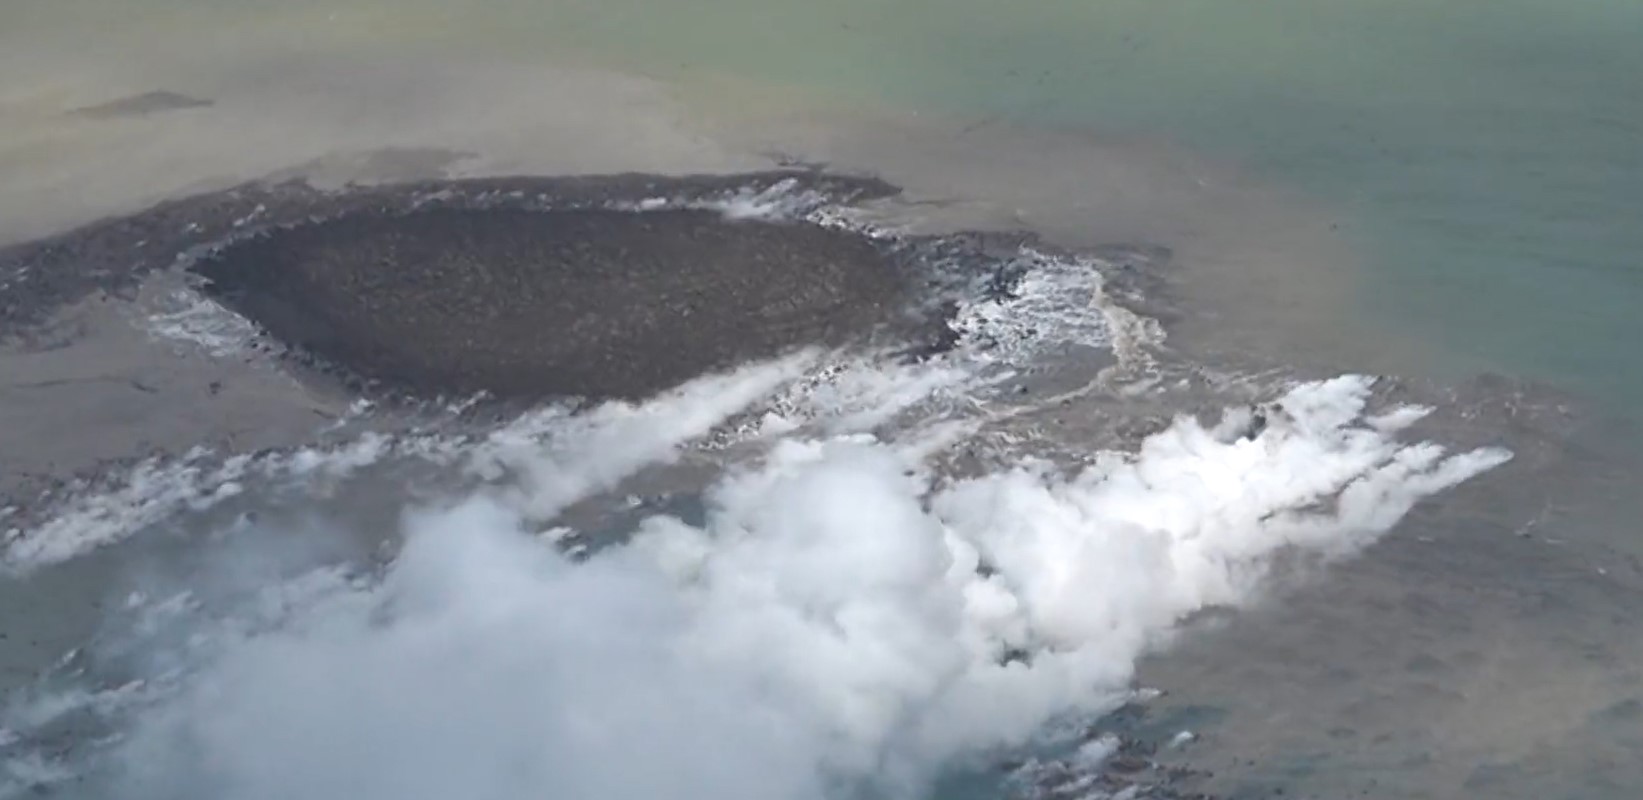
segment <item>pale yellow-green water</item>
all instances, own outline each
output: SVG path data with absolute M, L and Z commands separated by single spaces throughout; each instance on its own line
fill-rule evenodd
M 1490 368 L 1547 379 L 1625 402 L 1643 398 L 1643 359 L 1632 354 L 1643 329 L 1643 133 L 1643 4 L 1608 0 L 1473 2 L 1334 0 L 1017 2 L 715 2 L 666 5 L 631 1 L 571 4 L 548 16 L 540 4 L 516 3 L 472 21 L 514 48 L 549 41 L 610 54 L 657 71 L 726 70 L 877 101 L 960 114 L 999 114 L 1025 125 L 1065 125 L 1179 142 L 1312 193 L 1339 213 L 1337 224 L 1368 261 L 1371 276 L 1356 297 L 1357 309 L 1386 329 L 1416 329 L 1461 368 Z

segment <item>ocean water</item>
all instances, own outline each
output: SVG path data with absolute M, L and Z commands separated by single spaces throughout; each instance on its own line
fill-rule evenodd
M 1643 71 L 1643 7 L 1628 2 L 1523 0 L 1502 3 L 1261 0 L 1246 3 L 1109 1 L 1088 3 L 1021 2 L 805 3 L 706 2 L 668 8 L 642 2 L 574 4 L 538 15 L 517 11 L 524 38 L 539 36 L 645 65 L 658 72 L 727 71 L 929 111 L 1163 139 L 1232 160 L 1266 177 L 1302 189 L 1328 207 L 1332 224 L 1366 260 L 1359 290 L 1338 310 L 1382 330 L 1416 330 L 1452 376 L 1482 369 L 1532 376 L 1630 405 L 1643 398 L 1643 372 L 1628 343 L 1643 339 L 1643 260 L 1643 97 L 1632 78 Z
M 1643 736 L 1643 657 L 1629 613 L 1639 595 L 1630 465 L 1615 461 L 1610 414 L 1628 415 L 1641 399 L 1643 239 L 1643 7 L 1627 2 L 1158 1 L 534 2 L 20 2 L 0 13 L 0 210 L 43 231 L 179 193 L 369 148 L 400 148 L 408 174 L 500 150 L 482 169 L 732 169 L 645 114 L 603 120 L 602 108 L 658 108 L 705 136 L 765 115 L 786 119 L 797 151 L 906 175 L 934 209 L 949 188 L 991 225 L 1015 216 L 1057 235 L 1126 218 L 1082 241 L 1169 245 L 1183 263 L 1151 283 L 1114 264 L 1028 252 L 1015 298 L 967 305 L 957 356 L 926 366 L 813 354 L 706 377 L 657 398 L 575 414 L 547 407 L 477 427 L 457 413 L 384 434 L 365 404 L 254 457 L 169 441 L 176 458 L 101 467 L 102 477 L 49 498 L 5 497 L 4 656 L 0 797 L 746 797 L 751 798 L 1121 796 L 1129 749 L 1092 732 L 1136 706 L 1158 762 L 1215 772 L 1201 784 L 1225 797 L 1633 797 Z M 193 377 L 247 362 L 244 321 L 169 283 L 165 314 L 125 309 Z M 209 98 L 214 105 L 92 124 L 63 112 L 160 88 Z M 10 419 L 0 469 L 54 443 L 25 429 L 48 404 L 0 396 Z M 45 385 L 105 369 L 67 345 L 17 357 Z M 85 441 L 147 440 L 145 416 L 128 409 L 76 425 Z M 559 94 L 545 66 L 642 76 Z M 792 214 L 782 198 L 753 198 L 737 214 Z M 401 175 L 399 160 L 362 160 L 368 178 Z M 917 203 L 882 214 L 892 224 L 928 222 Z M 1087 214 L 1045 212 L 1109 194 Z M 230 428 L 184 402 L 203 431 Z M 253 401 L 232 430 L 258 425 Z

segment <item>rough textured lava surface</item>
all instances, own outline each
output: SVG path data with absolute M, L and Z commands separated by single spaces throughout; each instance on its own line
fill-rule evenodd
M 210 293 L 264 327 L 275 337 L 368 379 L 417 393 L 486 391 L 499 396 L 640 397 L 715 369 L 809 345 L 840 345 L 889 321 L 903 294 L 903 282 L 891 261 L 861 235 L 802 222 L 732 219 L 710 209 L 554 210 L 440 208 L 401 214 L 363 213 L 269 232 L 231 244 L 195 264 Z
M 58 313 L 82 301 L 135 300 L 151 274 L 185 270 L 194 286 L 259 326 L 267 345 L 299 369 L 317 368 L 360 388 L 416 398 L 485 394 L 502 399 L 643 397 L 706 372 L 808 346 L 903 346 L 912 351 L 940 348 L 951 337 L 906 249 L 843 226 L 816 224 L 802 211 L 731 213 L 748 199 L 847 206 L 897 193 L 879 180 L 783 170 L 739 175 L 681 176 L 632 175 L 471 179 L 320 190 L 299 181 L 262 183 L 170 201 L 128 217 L 104 220 L 37 241 L 0 247 L 0 343 L 23 352 L 46 350 L 73 339 Z

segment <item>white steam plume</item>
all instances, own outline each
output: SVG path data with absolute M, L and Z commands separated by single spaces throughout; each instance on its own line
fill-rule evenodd
M 172 699 L 149 711 L 118 749 L 120 795 L 130 798 L 497 800 L 537 797 L 615 800 L 804 800 L 868 795 L 913 796 L 934 771 L 963 757 L 1022 743 L 1058 714 L 1102 712 L 1126 689 L 1136 658 L 1195 610 L 1248 600 L 1274 555 L 1289 548 L 1344 555 L 1389 529 L 1417 501 L 1503 462 L 1509 454 L 1489 449 L 1447 456 L 1435 444 L 1402 444 L 1392 437 L 1419 412 L 1405 409 L 1366 419 L 1369 380 L 1350 377 L 1298 387 L 1280 400 L 1262 431 L 1235 415 L 1215 428 L 1182 418 L 1131 454 L 1106 454 L 1081 472 L 1066 475 L 1039 463 L 945 485 L 914 448 L 862 435 L 777 439 L 761 462 L 726 474 L 705 496 L 706 521 L 699 526 L 663 516 L 645 521 L 632 539 L 574 564 L 526 533 L 536 518 L 662 454 L 612 436 L 574 454 L 530 459 L 528 445 L 509 452 L 508 468 L 528 476 L 519 495 L 493 493 L 406 514 L 406 547 L 383 579 L 324 596 L 276 631 L 234 639 Z

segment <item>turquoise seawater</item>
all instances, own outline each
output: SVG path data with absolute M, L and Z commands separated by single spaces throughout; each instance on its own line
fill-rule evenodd
M 1626 0 L 1082 0 L 839 2 L 604 0 L 562 4 L 517 3 L 466 23 L 497 26 L 518 47 L 567 42 L 658 70 L 715 70 L 946 113 L 1005 114 L 1014 124 L 1067 126 L 1176 141 L 1313 194 L 1343 215 L 1339 228 L 1372 267 L 1351 313 L 1427 341 L 1457 376 L 1490 369 L 1551 382 L 1626 408 L 1643 396 L 1643 95 L 1643 4 Z

